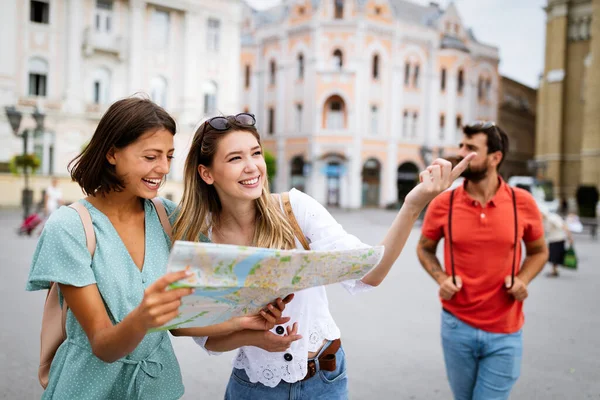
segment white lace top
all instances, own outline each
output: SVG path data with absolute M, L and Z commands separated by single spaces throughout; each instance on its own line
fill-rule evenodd
M 340 338 L 340 331 L 330 313 L 325 287 L 321 286 L 296 292 L 293 300 L 286 307 L 282 315 L 291 317 L 290 321 L 282 326 L 292 325 L 294 321 L 298 323 L 298 332 L 303 338 L 292 343 L 290 348 L 285 352 L 268 352 L 260 348 L 252 346 L 242 346 L 232 364 L 235 368 L 244 369 L 252 382 L 259 382 L 270 387 L 275 387 L 282 380 L 292 383 L 303 379 L 307 372 L 307 352 L 315 352 L 320 348 L 324 339 L 331 340 Z M 311 250 L 336 250 L 369 247 L 354 236 L 347 233 L 344 230 L 321 204 L 303 192 L 293 189 L 289 193 L 291 206 L 299 225 L 310 244 Z M 369 290 L 373 287 L 359 280 L 352 280 L 341 283 L 352 295 Z M 208 337 L 194 337 L 195 342 L 204 348 Z M 303 249 L 301 244 L 296 238 L 296 248 Z M 206 350 L 210 354 L 221 354 Z M 271 331 L 276 334 L 276 327 Z

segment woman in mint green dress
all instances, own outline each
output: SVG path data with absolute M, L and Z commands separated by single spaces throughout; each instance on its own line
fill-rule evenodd
M 164 109 L 145 99 L 129 98 L 114 103 L 102 118 L 88 146 L 72 163 L 71 176 L 88 196 L 80 201 L 90 213 L 96 239 L 96 248 L 92 258 L 87 248 L 83 225 L 76 211 L 63 206 L 51 215 L 40 238 L 33 260 L 26 290 L 48 289 L 51 282 L 58 282 L 61 302 L 66 301 L 69 306 L 66 325 L 67 338 L 58 349 L 51 366 L 48 386 L 42 398 L 67 399 L 179 399 L 184 392 L 179 366 L 166 330 L 150 333 L 150 329 L 162 326 L 177 315 L 181 297 L 192 293 L 188 288 L 166 290 L 169 284 L 185 278 L 185 272 L 165 274 L 171 240 L 164 231 L 152 202 L 169 169 L 173 153 L 173 137 L 176 131 L 175 122 Z M 182 329 L 172 332 L 177 335 L 202 336 L 225 334 L 244 329 L 268 330 L 285 319 L 280 317 L 285 304 L 278 299 L 276 307 L 256 315 L 237 318 L 210 327 Z M 174 213 L 175 203 L 162 199 L 168 214 Z

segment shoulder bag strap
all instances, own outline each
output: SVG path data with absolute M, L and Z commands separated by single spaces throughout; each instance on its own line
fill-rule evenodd
M 172 238 L 172 227 L 168 218 L 163 202 L 158 197 L 152 198 L 152 200 L 160 220 L 162 226 L 165 232 L 169 238 Z
M 310 246 L 299 225 L 294 215 L 292 207 L 290 201 L 288 192 L 280 193 L 283 202 L 283 206 L 289 222 L 294 230 L 295 235 L 301 243 L 305 250 L 310 250 Z
M 78 213 L 83 225 L 86 238 L 86 246 L 92 258 L 93 258 L 95 252 L 96 242 L 95 234 L 93 228 L 91 217 L 86 207 L 82 203 L 76 202 L 68 205 Z M 47 298 L 52 304 L 56 301 L 56 306 L 60 307 L 60 303 L 58 301 L 58 286 L 54 281 L 50 287 Z M 61 315 L 61 322 L 63 338 L 66 338 L 66 320 L 68 308 L 67 302 L 63 298 L 63 303 Z
M 513 259 L 511 277 L 511 284 L 510 289 L 514 285 L 516 265 L 517 247 L 520 243 L 518 240 L 518 222 L 517 213 L 516 194 L 513 188 L 511 187 L 513 205 L 514 223 L 514 244 Z
M 448 237 L 450 257 L 451 263 L 451 272 L 452 276 L 453 284 L 456 285 L 456 280 L 454 260 L 453 254 L 452 239 L 452 218 L 453 202 L 454 198 L 455 190 L 452 190 L 450 194 L 449 210 L 448 215 L 448 233 L 449 237 Z

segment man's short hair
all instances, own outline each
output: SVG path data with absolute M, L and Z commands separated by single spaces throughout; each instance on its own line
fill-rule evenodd
M 478 121 L 464 126 L 463 131 L 466 136 L 470 138 L 475 135 L 481 133 L 486 135 L 487 139 L 487 148 L 488 154 L 500 151 L 502 154 L 502 159 L 498 165 L 498 169 L 504 161 L 508 152 L 509 146 L 509 139 L 507 135 L 495 122 L 489 121 Z

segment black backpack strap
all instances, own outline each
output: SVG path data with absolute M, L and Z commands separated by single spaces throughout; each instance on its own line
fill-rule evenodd
M 450 194 L 450 199 L 448 217 L 448 232 L 449 236 L 448 238 L 450 254 L 451 265 L 451 269 L 452 279 L 455 286 L 456 284 L 456 280 L 454 260 L 453 254 L 452 241 L 452 216 L 453 204 L 455 189 L 453 189 Z

